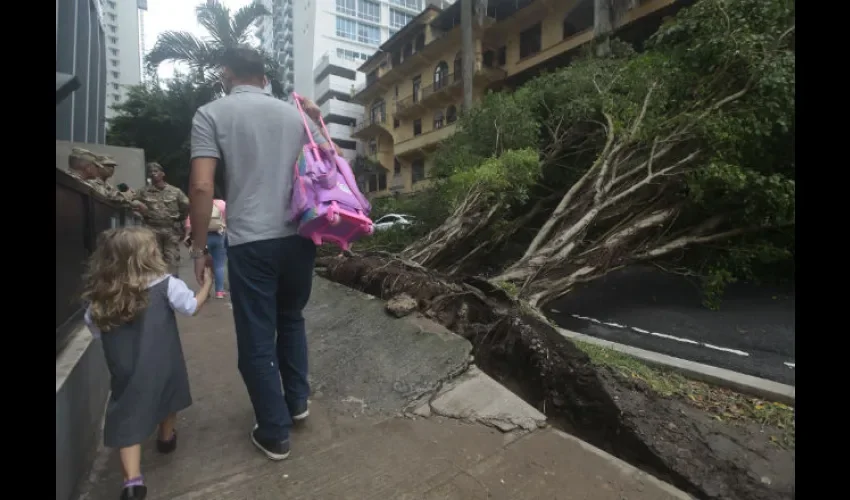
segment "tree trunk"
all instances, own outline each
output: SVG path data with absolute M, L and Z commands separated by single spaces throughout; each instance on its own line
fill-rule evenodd
M 473 103 L 473 83 L 475 70 L 476 54 L 473 33 L 473 8 L 474 0 L 461 0 L 462 56 L 463 76 L 462 74 L 463 94 L 463 102 L 464 110 L 470 110 Z

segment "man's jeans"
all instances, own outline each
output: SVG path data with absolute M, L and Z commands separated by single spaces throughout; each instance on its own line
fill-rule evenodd
M 292 421 L 289 408 L 307 400 L 309 395 L 308 374 L 308 355 L 305 325 L 302 311 L 310 297 L 316 250 L 313 242 L 297 235 L 283 238 L 245 243 L 228 248 L 228 269 L 238 348 L 238 367 L 248 390 L 258 425 L 256 438 L 281 441 L 287 440 Z

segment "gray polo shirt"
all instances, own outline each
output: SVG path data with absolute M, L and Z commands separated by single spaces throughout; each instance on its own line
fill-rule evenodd
M 247 85 L 235 86 L 231 93 L 199 108 L 194 117 L 191 136 L 191 158 L 210 157 L 224 160 L 226 168 L 225 173 L 228 235 L 229 245 L 235 245 L 296 234 L 296 226 L 289 222 L 289 208 L 295 163 L 301 150 L 308 140 L 301 116 L 295 106 L 272 96 L 261 88 Z M 312 121 L 308 119 L 315 142 L 322 145 L 327 142 Z

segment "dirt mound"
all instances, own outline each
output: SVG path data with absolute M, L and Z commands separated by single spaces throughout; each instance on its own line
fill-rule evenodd
M 707 499 L 756 500 L 794 499 L 794 451 L 781 448 L 769 441 L 775 430 L 756 425 L 732 425 L 676 397 L 662 397 L 640 380 L 630 379 L 612 370 L 595 365 L 584 351 L 562 336 L 539 314 L 513 301 L 507 293 L 485 281 L 472 278 L 446 277 L 416 264 L 386 255 L 368 255 L 355 257 L 328 257 L 319 259 L 320 272 L 329 279 L 385 299 L 404 293 L 416 300 L 422 313 L 471 340 L 477 364 L 546 414 L 553 424 L 700 498 Z

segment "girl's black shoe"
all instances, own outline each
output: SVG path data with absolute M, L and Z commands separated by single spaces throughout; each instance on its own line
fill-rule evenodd
M 171 453 L 175 451 L 177 446 L 177 434 L 175 430 L 171 439 L 167 441 L 162 441 L 158 439 L 157 440 L 156 444 L 158 452 L 163 454 L 167 454 Z
M 134 485 L 123 488 L 120 500 L 145 500 L 147 492 L 147 487 L 144 485 Z

